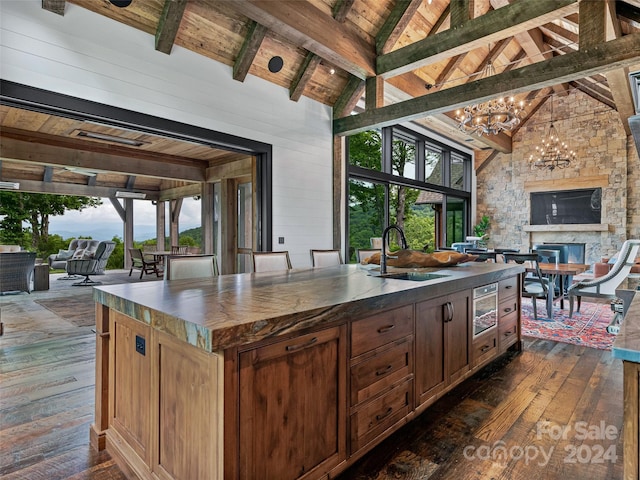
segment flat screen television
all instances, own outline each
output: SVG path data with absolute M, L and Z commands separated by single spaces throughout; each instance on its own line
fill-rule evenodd
M 530 210 L 531 214 L 530 225 L 577 224 L 601 224 L 601 188 L 586 189 L 545 192 L 532 192 L 530 197 L 531 205 Z

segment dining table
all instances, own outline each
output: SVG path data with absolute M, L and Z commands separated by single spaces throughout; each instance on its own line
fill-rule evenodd
M 554 296 L 554 301 L 560 299 L 560 308 L 564 310 L 564 296 L 566 285 L 568 278 L 583 273 L 588 270 L 591 266 L 586 264 L 566 263 L 538 263 L 541 274 L 548 277 L 554 285 L 557 277 L 559 280 L 559 292 L 557 296 Z M 527 272 L 537 273 L 536 269 L 532 265 L 525 268 Z

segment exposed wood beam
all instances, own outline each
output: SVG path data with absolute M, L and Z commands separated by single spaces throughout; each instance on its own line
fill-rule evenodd
M 42 165 L 74 166 L 89 169 L 125 174 L 129 174 L 189 181 L 204 181 L 205 169 L 183 164 L 172 164 L 164 162 L 159 159 L 151 161 L 99 152 L 78 150 L 75 146 L 64 147 L 41 143 L 37 143 L 13 138 L 3 128 L 3 134 L 0 138 L 0 149 L 4 158 L 19 162 L 30 162 Z
M 477 175 L 483 169 L 496 157 L 499 152 L 495 150 L 488 150 L 484 151 L 479 151 L 475 152 L 474 157 L 474 168 Z
M 365 82 L 362 80 L 354 76 L 350 76 L 349 80 L 333 107 L 334 117 L 348 115 L 352 112 L 365 91 Z
M 458 0 L 450 3 L 450 22 L 451 28 L 456 28 L 464 24 L 469 21 L 473 17 L 472 13 L 473 7 L 473 0 Z
M 553 23 L 547 23 L 539 28 L 547 31 L 550 36 L 555 35 L 562 38 L 568 43 L 578 44 L 581 40 L 580 39 L 580 35 L 577 34 Z M 591 3 L 590 1 L 585 3 Z
M 593 47 L 605 41 L 606 31 L 605 23 L 607 6 L 605 1 L 581 1 L 579 5 L 579 47 L 580 49 Z
M 635 33 L 605 43 L 593 49 L 581 50 L 552 58 L 543 61 L 445 90 L 359 114 L 334 120 L 334 134 L 351 134 L 371 128 L 385 126 L 455 109 L 470 103 L 482 102 L 503 94 L 515 94 L 570 81 L 634 64 L 640 60 L 640 33 Z
M 355 1 L 356 0 L 338 0 L 334 6 L 332 12 L 333 16 L 337 21 L 341 23 L 345 21 L 348 14 L 351 10 Z
M 608 85 L 622 124 L 628 137 L 632 134 L 628 119 L 635 114 L 635 109 L 634 102 L 628 75 L 629 69 L 624 67 L 623 69 L 613 70 L 606 74 L 607 83 Z M 622 36 L 620 23 L 616 15 L 616 10 L 617 2 L 611 1 L 607 1 L 606 8 L 606 40 L 618 38 Z
M 516 2 L 471 20 L 456 28 L 455 27 L 378 57 L 376 63 L 377 73 L 386 77 L 396 75 L 425 66 L 486 45 L 514 35 L 523 29 L 532 29 L 558 18 L 576 12 L 578 7 L 576 0 L 538 0 L 534 2 Z
M 267 32 L 267 28 L 254 21 L 251 21 L 244 42 L 233 66 L 233 78 L 241 82 L 244 81 L 265 37 Z
M 375 56 L 374 45 L 369 44 L 340 22 L 310 3 L 293 0 L 266 1 L 252 0 L 237 0 L 232 2 L 224 2 L 233 9 L 308 50 L 349 73 L 362 79 L 375 75 Z
M 170 188 L 162 190 L 158 196 L 158 201 L 168 201 L 176 199 L 181 198 L 191 197 L 201 195 L 202 187 L 200 183 L 195 183 L 197 184 L 192 184 L 178 187 Z
M 454 72 L 460 65 L 466 56 L 468 52 L 456 56 L 450 59 L 444 69 L 440 73 L 436 79 L 434 87 L 440 89 L 449 79 Z
M 65 0 L 42 0 L 41 4 L 43 9 L 59 15 L 64 16 L 65 8 Z
M 595 84 L 584 79 L 577 79 L 569 83 L 571 86 L 576 88 L 600 102 L 606 105 L 615 110 L 616 106 L 615 102 L 610 98 L 609 92 Z
M 434 35 L 440 32 L 444 25 L 447 20 L 450 19 L 450 4 L 448 4 L 444 10 L 427 35 L 429 37 Z
M 365 87 L 365 110 L 374 109 L 380 107 L 384 105 L 384 80 L 379 77 L 370 77 L 366 80 Z
M 307 84 L 309 83 L 321 61 L 320 57 L 309 51 L 292 82 L 290 89 L 290 99 L 297 102 L 301 97 Z
M 406 0 L 397 2 L 390 14 L 386 19 L 385 22 L 376 36 L 376 52 L 379 54 L 386 53 L 392 49 L 406 28 L 416 12 L 422 3 L 422 0 Z
M 188 0 L 165 0 L 162 14 L 161 14 L 155 36 L 155 49 L 166 54 L 170 54 L 177 33 L 179 29 L 186 5 Z
M 157 172 L 159 178 L 173 178 L 173 171 L 183 171 L 184 173 L 174 178 L 192 181 L 201 181 L 199 172 L 204 172 L 208 162 L 152 152 L 136 150 L 121 146 L 111 145 L 94 142 L 84 142 L 71 138 L 62 137 L 7 127 L 3 127 L 0 139 L 0 146 L 9 145 L 4 141 L 11 139 L 22 142 L 26 146 L 21 149 L 28 153 L 28 145 L 47 145 L 80 152 L 86 155 L 91 154 L 104 158 L 105 162 L 87 168 L 93 168 L 99 170 L 108 170 L 108 161 L 112 158 L 117 159 L 126 158 L 129 164 L 149 165 L 150 173 L 130 172 L 152 177 Z M 69 165 L 63 162 L 53 160 L 40 163 L 57 165 Z M 3 156 L 8 157 L 11 151 L 0 148 Z M 181 178 L 184 175 L 199 178 Z M 164 170 L 171 174 L 167 175 L 161 174 Z M 74 165 L 80 167 L 85 167 L 82 165 Z M 127 173 L 126 170 L 119 173 Z
M 76 184 L 53 182 L 48 183 L 43 181 L 28 180 L 20 179 L 2 179 L 8 181 L 19 181 L 20 185 L 20 191 L 25 192 L 64 195 L 85 196 L 106 198 L 111 197 L 115 197 L 116 191 L 123 189 L 121 188 L 94 186 Z M 146 194 L 146 200 L 156 200 L 158 197 L 158 192 L 146 190 L 136 190 Z

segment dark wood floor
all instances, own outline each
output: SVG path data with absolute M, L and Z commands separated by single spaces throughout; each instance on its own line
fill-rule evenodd
M 525 339 L 523 353 L 504 356 L 441 399 L 418 418 L 398 431 L 341 476 L 340 480 L 441 479 L 448 480 L 486 479 L 505 480 L 555 479 L 570 480 L 617 480 L 622 478 L 622 364 L 608 352 L 543 340 Z M 122 479 L 126 478 L 105 452 L 98 453 L 89 448 L 89 427 L 93 418 L 95 337 L 90 327 L 79 327 L 35 302 L 40 298 L 90 296 L 89 291 L 60 287 L 52 281 L 52 291 L 0 297 L 0 320 L 4 323 L 5 333 L 0 339 L 0 478 L 5 479 Z

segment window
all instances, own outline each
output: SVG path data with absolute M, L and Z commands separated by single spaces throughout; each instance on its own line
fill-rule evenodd
M 380 237 L 386 225 L 397 224 L 404 230 L 410 249 L 432 251 L 441 246 L 449 246 L 453 242 L 465 240 L 470 227 L 470 210 L 471 160 L 470 156 L 403 127 L 396 126 L 359 133 L 348 138 L 348 232 L 349 260 L 354 263 L 358 249 L 371 248 L 374 240 Z M 400 242 L 391 234 L 389 240 L 392 248 Z

